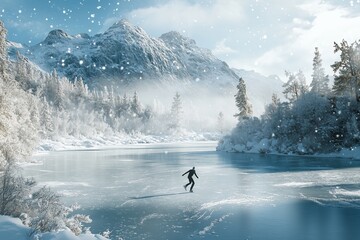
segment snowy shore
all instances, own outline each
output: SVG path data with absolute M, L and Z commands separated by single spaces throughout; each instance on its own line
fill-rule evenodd
M 55 140 L 42 140 L 36 150 L 36 153 L 39 153 L 51 151 L 72 150 L 79 149 L 85 149 L 110 147 L 111 148 L 116 147 L 120 145 L 135 144 L 142 144 L 165 143 L 186 142 L 209 141 L 217 141 L 221 138 L 221 134 L 216 132 L 197 133 L 195 132 L 181 131 L 183 132 L 178 132 L 171 135 L 146 135 L 140 134 L 126 135 L 100 136 L 89 138 L 80 137 L 80 138 L 71 137 L 71 136 L 64 138 L 59 138 Z
M 325 157 L 323 158 L 330 157 L 334 157 L 355 159 L 360 160 L 360 146 L 354 147 L 350 149 L 346 149 L 344 148 L 337 152 L 327 153 L 319 153 L 309 154 L 305 152 L 301 144 L 299 144 L 297 148 L 299 150 L 296 153 L 292 152 L 281 153 L 275 150 L 273 147 L 276 144 L 272 140 L 266 139 L 262 139 L 259 143 L 253 142 L 248 142 L 246 145 L 242 144 L 234 144 L 229 137 L 225 137 L 220 140 L 216 149 L 218 151 L 232 152 L 247 153 L 268 154 L 287 155 L 298 156 L 302 156 L 307 155 L 305 156 Z
M 51 240 L 55 239 L 68 240 L 105 240 L 108 239 L 98 234 L 81 234 L 77 236 L 69 230 L 64 230 L 56 232 L 43 233 L 37 234 L 30 236 L 31 229 L 23 224 L 20 219 L 7 216 L 0 216 L 0 239 L 13 240 L 27 240 L 32 239 Z

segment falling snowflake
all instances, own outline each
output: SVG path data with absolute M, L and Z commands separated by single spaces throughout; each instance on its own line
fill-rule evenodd
M 80 60 L 79 63 L 81 65 L 85 62 L 82 60 Z

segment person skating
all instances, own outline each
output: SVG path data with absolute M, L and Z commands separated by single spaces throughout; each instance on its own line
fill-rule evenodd
M 195 183 L 192 177 L 193 177 L 194 174 L 197 178 L 199 178 L 196 173 L 195 171 L 195 167 L 193 167 L 193 168 L 189 170 L 183 174 L 181 175 L 183 176 L 188 173 L 188 177 L 189 183 L 188 182 L 185 186 L 184 184 L 184 189 L 187 190 L 187 186 L 191 184 L 192 184 L 190 188 L 190 192 L 193 192 L 193 190 L 192 190 L 195 184 Z

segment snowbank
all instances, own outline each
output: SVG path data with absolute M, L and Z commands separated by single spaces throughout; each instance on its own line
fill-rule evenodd
M 216 149 L 218 151 L 232 152 L 249 153 L 273 154 L 285 155 L 283 154 L 294 155 L 324 157 L 336 157 L 345 158 L 356 159 L 360 160 L 360 146 L 349 149 L 343 149 L 339 152 L 327 153 L 315 153 L 311 155 L 306 154 L 306 152 L 303 147 L 302 144 L 298 144 L 297 148 L 297 152 L 281 152 L 276 151 L 274 147 L 276 144 L 276 140 L 262 139 L 259 143 L 253 142 L 249 142 L 245 144 L 234 144 L 229 136 L 225 136 L 224 138 L 220 140 Z
M 67 230 L 55 232 L 37 234 L 33 239 L 29 235 L 32 230 L 28 227 L 22 224 L 21 220 L 17 218 L 13 218 L 8 216 L 4 216 L 0 215 L 0 239 L 13 240 L 27 240 L 31 239 L 52 240 L 105 240 L 108 239 L 100 235 L 88 234 L 82 234 L 76 237 L 71 231 Z

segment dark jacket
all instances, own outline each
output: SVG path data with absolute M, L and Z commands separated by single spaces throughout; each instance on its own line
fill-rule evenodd
M 190 169 L 190 170 L 186 172 L 181 176 L 183 176 L 188 173 L 189 173 L 188 178 L 192 178 L 193 174 L 194 175 L 198 178 L 198 177 L 194 169 Z

